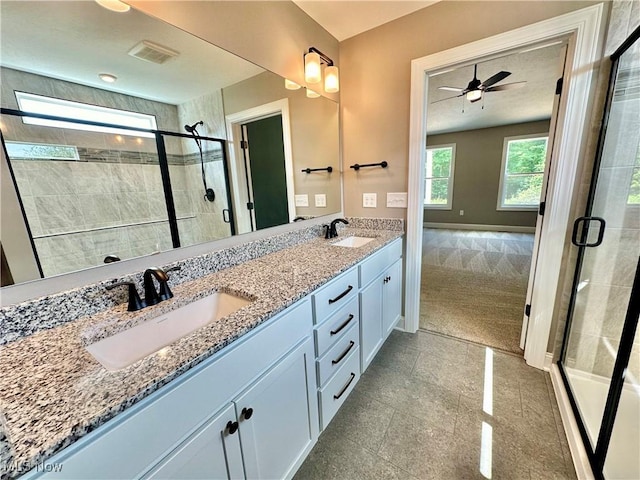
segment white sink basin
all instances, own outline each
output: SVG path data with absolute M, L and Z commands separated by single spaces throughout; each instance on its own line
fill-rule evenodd
M 360 247 L 375 239 L 374 238 L 366 237 L 350 236 L 339 241 L 331 244 L 334 246 L 355 248 Z
M 225 293 L 217 292 L 211 295 L 149 320 L 143 323 L 87 346 L 86 348 L 107 370 L 114 371 L 124 368 L 204 326 L 216 321 L 230 314 L 251 303 L 249 300 Z

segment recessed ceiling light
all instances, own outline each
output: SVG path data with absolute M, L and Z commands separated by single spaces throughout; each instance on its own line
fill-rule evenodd
M 101 80 L 107 83 L 115 83 L 117 79 L 118 78 L 114 75 L 106 73 L 102 73 L 98 75 Z
M 123 2 L 119 0 L 95 0 L 99 5 L 109 10 L 116 12 L 126 12 L 130 10 L 130 6 Z

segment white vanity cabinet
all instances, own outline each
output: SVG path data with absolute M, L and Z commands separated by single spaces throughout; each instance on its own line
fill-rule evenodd
M 360 326 L 361 334 L 360 339 L 361 373 L 365 371 L 388 336 L 397 323 L 401 316 L 402 298 L 402 240 L 398 239 L 363 261 L 359 266 L 361 290 L 359 295 L 360 307 Z
M 287 478 L 291 477 L 314 443 L 315 438 L 309 424 L 318 412 L 305 401 L 308 396 L 307 371 L 313 368 L 313 342 L 309 339 L 301 344 L 239 396 L 218 415 L 195 433 L 148 474 L 144 479 L 238 479 Z
M 210 358 L 73 444 L 46 462 L 64 465 L 61 472 L 30 472 L 24 478 L 88 479 L 184 478 L 288 478 L 293 475 L 316 441 L 318 433 L 315 359 L 312 335 L 312 312 L 310 299 L 306 298 L 215 354 Z

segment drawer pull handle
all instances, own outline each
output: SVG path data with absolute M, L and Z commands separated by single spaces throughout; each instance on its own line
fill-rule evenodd
M 349 380 L 346 384 L 341 390 L 338 394 L 333 396 L 334 400 L 338 400 L 345 392 L 348 388 L 354 379 L 356 375 L 352 372 Z
M 226 424 L 226 429 L 230 435 L 234 434 L 238 429 L 239 424 L 236 422 L 228 421 L 227 426 Z
M 335 330 L 331 330 L 330 333 L 330 335 L 336 335 L 346 327 L 354 317 L 354 315 L 352 314 L 350 314 L 347 320 Z
M 330 304 L 334 303 L 338 301 L 348 294 L 353 288 L 353 286 L 349 285 L 347 289 L 339 295 L 336 297 L 332 299 L 329 299 L 328 302 Z
M 251 408 L 245 408 L 247 407 L 243 408 L 241 412 L 241 416 L 246 420 L 248 420 L 252 417 L 253 413 L 253 409 Z
M 337 359 L 333 360 L 332 361 L 332 365 L 335 365 L 341 362 L 343 359 L 349 352 L 353 347 L 355 344 L 355 342 L 354 341 L 350 341 L 350 345 L 349 346 Z

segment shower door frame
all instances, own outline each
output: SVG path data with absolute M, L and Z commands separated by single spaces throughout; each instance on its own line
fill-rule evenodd
M 609 445 L 615 422 L 624 383 L 624 371 L 629 363 L 640 312 L 640 258 L 637 266 L 626 313 L 606 401 L 596 443 L 594 449 L 583 420 L 563 363 L 565 356 L 574 313 L 578 286 L 587 246 L 579 246 L 572 288 L 564 331 L 562 347 L 557 365 L 572 409 L 593 474 L 598 479 L 604 479 L 603 472 Z M 620 58 L 636 41 L 640 41 L 640 28 L 639 26 L 610 57 L 611 67 L 607 95 L 590 186 L 584 216 L 590 218 L 594 203 L 598 178 L 604 149 L 608 123 L 613 99 Z M 581 243 L 586 243 L 589 227 L 588 219 L 581 233 Z
M 21 117 L 28 117 L 56 121 L 74 123 L 84 125 L 111 128 L 153 134 L 155 138 L 160 173 L 161 177 L 165 204 L 167 211 L 167 221 L 169 225 L 173 249 L 181 247 L 174 201 L 170 178 L 169 165 L 164 140 L 164 136 L 169 136 L 193 139 L 193 135 L 170 131 L 146 129 L 93 121 L 26 112 L 25 111 L 1 107 L 0 114 Z M 232 203 L 227 148 L 228 144 L 227 140 L 219 138 L 199 136 L 198 139 L 220 143 L 221 148 L 226 192 L 225 196 L 228 206 L 229 219 L 230 233 L 231 237 L 236 234 L 234 211 Z M 26 214 L 19 189 L 11 167 L 11 159 L 6 154 L 7 162 L 22 213 L 26 223 L 28 232 L 41 278 L 44 278 L 40 262 Z M 4 149 L 4 137 L 2 143 Z

